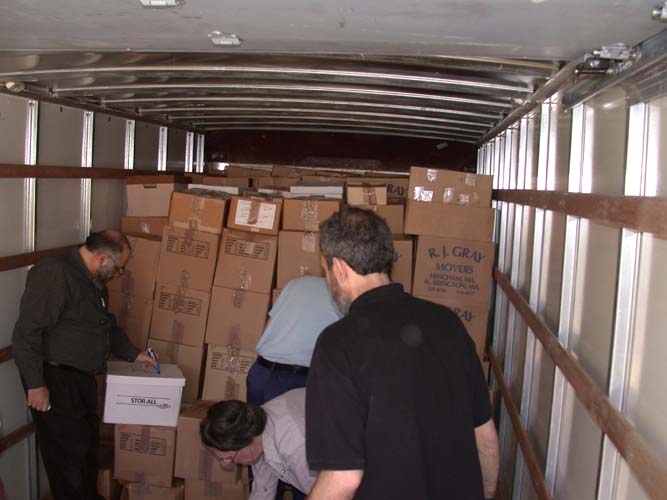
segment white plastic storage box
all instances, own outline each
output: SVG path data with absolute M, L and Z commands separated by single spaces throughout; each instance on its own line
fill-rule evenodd
M 160 366 L 161 371 L 158 375 L 153 368 L 138 363 L 118 362 L 108 362 L 106 397 L 105 400 L 104 423 L 168 426 L 176 426 L 180 409 L 182 391 L 185 384 L 185 378 L 176 364 L 164 364 Z

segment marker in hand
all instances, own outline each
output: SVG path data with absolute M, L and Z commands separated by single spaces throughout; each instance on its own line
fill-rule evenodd
M 148 347 L 147 352 L 150 357 L 155 361 L 155 365 L 154 366 L 157 373 L 158 374 L 160 374 L 160 365 L 159 365 L 157 356 L 155 352 L 152 347 Z

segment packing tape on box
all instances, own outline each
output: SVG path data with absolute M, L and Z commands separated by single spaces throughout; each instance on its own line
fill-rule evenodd
M 434 182 L 437 178 L 437 170 L 435 169 L 427 169 L 426 176 L 428 181 L 430 182 Z
M 239 309 L 243 306 L 244 301 L 245 297 L 245 293 L 244 290 L 238 289 L 234 289 L 233 293 L 232 294 L 232 304 L 234 308 Z
M 133 270 L 126 269 L 125 273 L 119 278 L 121 281 L 121 292 L 126 295 L 132 295 L 134 290 L 136 280 L 132 271 Z
M 151 427 L 147 425 L 142 425 L 140 433 L 141 437 L 141 441 L 140 448 L 143 453 L 149 453 L 151 448 L 150 444 L 151 438 Z
M 178 359 L 178 355 L 180 350 L 180 344 L 171 342 L 168 342 L 165 352 L 165 357 L 168 358 L 161 361 L 164 363 L 169 363 L 176 364 L 176 360 Z
M 199 453 L 198 464 L 198 480 L 210 480 L 213 473 L 214 467 L 219 467 L 217 460 L 204 446 L 202 446 Z
M 241 370 L 240 349 L 238 341 L 237 341 L 236 345 L 232 344 L 227 345 L 227 354 L 223 357 L 222 362 L 222 370 L 229 371 L 235 373 L 240 372 Z
M 456 192 L 455 188 L 451 187 L 448 187 L 444 189 L 443 193 L 443 197 L 442 201 L 446 204 L 453 203 L 456 201 Z
M 303 252 L 310 253 L 314 253 L 318 250 L 317 245 L 317 239 L 315 233 L 311 232 L 305 232 L 302 237 L 302 241 L 301 248 Z
M 305 265 L 300 265 L 299 268 L 299 276 L 303 277 L 301 276 L 311 275 L 309 266 Z
M 188 270 L 184 269 L 182 269 L 179 278 L 179 293 L 181 289 L 185 289 L 189 288 L 189 282 L 190 274 Z
M 467 173 L 465 177 L 465 184 L 469 186 L 476 186 L 476 176 L 475 174 Z
M 424 186 L 415 186 L 413 190 L 413 200 L 423 202 L 433 202 L 433 191 L 425 189 Z
M 261 201 L 255 199 L 251 199 L 250 204 L 247 221 L 247 225 L 255 225 L 258 223 L 261 206 Z
M 172 326 L 171 331 L 170 338 L 174 342 L 178 343 L 182 343 L 185 336 L 185 327 L 182 321 L 176 319 L 172 321 Z
M 239 323 L 235 323 L 229 329 L 227 346 L 228 350 L 228 354 L 231 360 L 229 365 L 234 367 L 234 371 L 240 370 L 240 362 L 239 358 L 241 341 L 241 326 Z
M 200 230 L 199 229 L 199 220 L 198 218 L 194 218 L 189 216 L 187 221 L 188 227 L 188 231 L 192 231 L 192 232 Z M 195 217 L 199 217 L 198 213 Z
M 319 228 L 318 222 L 319 218 L 319 202 L 316 200 L 304 200 L 302 207 L 301 213 L 301 217 L 306 231 L 317 231 Z
M 242 290 L 250 290 L 252 283 L 252 274 L 248 272 L 246 268 L 242 267 L 239 273 L 239 288 Z
M 224 394 L 224 400 L 238 400 L 240 396 L 240 384 L 233 379 L 235 378 L 228 376 L 225 381 Z
M 135 480 L 133 481 L 135 484 L 132 488 L 134 495 L 132 496 L 138 500 L 142 500 L 148 496 L 152 494 L 152 487 L 148 482 L 146 478 L 146 474 L 142 472 L 135 472 L 134 474 Z
M 123 295 L 120 309 L 119 310 L 117 319 L 118 323 L 121 327 L 125 327 L 127 321 L 134 309 L 134 298 L 127 295 Z
M 367 205 L 377 205 L 377 191 L 375 187 L 368 186 L 364 186 L 362 195 L 364 200 L 365 200 Z
M 141 233 L 148 234 L 152 233 L 151 232 L 150 224 L 147 222 L 143 221 L 139 223 L 139 228 Z
M 208 481 L 205 480 L 204 485 L 204 495 L 208 498 L 212 498 L 217 499 L 222 498 L 223 490 L 221 483 Z

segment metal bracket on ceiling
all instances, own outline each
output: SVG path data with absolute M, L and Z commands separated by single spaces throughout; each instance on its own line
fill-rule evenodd
M 631 49 L 624 43 L 617 43 L 608 46 L 604 46 L 594 50 L 592 54 L 588 54 L 584 57 L 584 61 L 575 67 L 575 77 L 591 75 L 596 76 L 603 76 L 616 74 L 632 64 L 635 58 L 635 51 Z
M 667 2 L 663 2 L 662 4 L 658 5 L 653 9 L 652 14 L 652 19 L 661 22 L 667 22 Z

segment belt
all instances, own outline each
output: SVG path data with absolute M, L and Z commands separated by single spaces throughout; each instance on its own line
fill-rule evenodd
M 292 373 L 297 374 L 308 374 L 309 368 L 304 366 L 296 365 L 285 364 L 271 361 L 264 358 L 258 355 L 257 361 L 260 365 L 275 371 L 280 371 Z
M 47 361 L 47 364 L 53 367 L 57 368 L 61 370 L 73 372 L 83 375 L 88 375 L 92 376 L 97 373 L 94 371 L 87 371 L 76 368 L 69 365 L 62 364 L 50 361 Z

